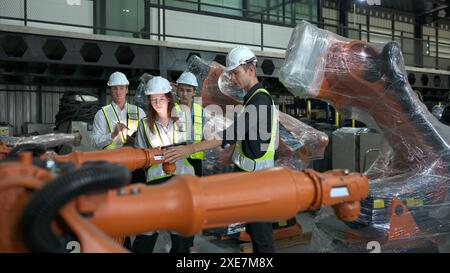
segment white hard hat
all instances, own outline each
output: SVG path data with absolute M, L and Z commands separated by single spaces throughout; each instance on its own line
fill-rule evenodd
M 194 87 L 198 87 L 198 83 L 196 78 L 194 74 L 190 72 L 184 71 L 186 72 L 183 72 L 176 82 L 178 84 L 184 84 L 189 85 Z
M 256 56 L 255 55 L 248 47 L 244 46 L 240 46 L 233 48 L 228 54 L 226 58 L 226 64 L 225 71 L 228 72 L 236 68 L 240 65 L 246 64 L 247 63 L 251 63 L 256 64 L 257 60 Z
M 149 95 L 164 94 L 171 92 L 172 88 L 169 81 L 166 79 L 160 76 L 155 76 L 157 77 L 153 77 L 150 81 L 148 81 L 145 87 L 145 95 Z
M 110 75 L 107 85 L 111 87 L 112 86 L 125 85 L 129 86 L 129 82 L 124 74 L 120 72 L 115 72 Z

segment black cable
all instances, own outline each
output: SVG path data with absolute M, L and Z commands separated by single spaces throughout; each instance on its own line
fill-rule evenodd
M 440 121 L 445 124 L 450 126 L 450 103 L 448 104 L 444 107 L 444 108 Z
M 126 185 L 130 180 L 130 175 L 127 169 L 120 165 L 101 162 L 91 162 L 79 169 L 58 177 L 53 182 L 49 183 L 33 195 L 30 201 L 24 210 L 21 221 L 22 233 L 25 244 L 32 252 L 66 252 L 66 246 L 69 236 L 68 234 L 58 235 L 54 234 L 51 227 L 51 223 L 55 218 L 62 207 L 77 196 L 91 192 L 116 188 Z
M 6 159 L 7 159 L 11 160 L 16 158 L 19 153 L 26 151 L 31 151 L 35 156 L 39 156 L 45 153 L 46 151 L 46 147 L 40 144 L 30 143 L 27 144 L 22 144 L 15 147 L 12 150 L 7 156 Z
M 66 92 L 60 100 L 59 110 L 55 118 L 56 129 L 58 129 L 61 124 L 68 121 L 84 121 L 82 122 L 92 123 L 96 113 L 102 106 L 99 101 L 86 101 L 83 96 L 85 95 L 92 96 L 98 98 L 95 94 L 85 91 L 69 91 L 71 92 Z M 82 101 L 76 100 L 78 95 Z

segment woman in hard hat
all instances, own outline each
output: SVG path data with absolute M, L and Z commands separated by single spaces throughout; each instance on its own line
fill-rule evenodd
M 142 148 L 157 148 L 170 146 L 177 144 L 185 143 L 187 136 L 186 128 L 184 119 L 186 115 L 178 104 L 176 104 L 172 93 L 172 89 L 169 81 L 162 77 L 158 76 L 151 79 L 147 84 L 145 88 L 145 93 L 148 98 L 149 108 L 149 112 L 146 118 L 140 120 L 135 143 L 135 147 Z M 165 173 L 162 164 L 154 165 L 147 169 L 147 176 L 146 181 L 149 186 L 163 183 L 168 181 L 173 175 L 184 174 L 190 174 L 194 175 L 194 169 L 185 158 L 175 162 L 176 170 L 174 174 L 169 174 Z M 137 235 L 132 247 L 132 252 L 146 253 L 153 252 L 154 247 L 158 236 L 157 232 L 139 235 Z M 191 239 L 190 238 L 171 233 L 172 244 L 171 253 L 188 253 Z

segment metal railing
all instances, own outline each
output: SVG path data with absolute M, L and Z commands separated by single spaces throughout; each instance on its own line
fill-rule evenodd
M 29 16 L 30 12 L 28 2 L 33 0 L 22 0 L 23 6 L 23 16 L 0 16 L 1 19 L 20 21 L 26 26 L 32 23 L 40 23 L 92 30 L 93 33 L 111 35 L 107 32 L 115 32 L 137 38 L 162 40 L 173 39 L 182 39 L 227 44 L 238 44 L 257 47 L 262 51 L 269 49 L 276 49 L 283 50 L 287 48 L 268 44 L 263 26 L 294 27 L 303 18 L 274 14 L 268 9 L 261 12 L 241 8 L 237 8 L 188 0 L 180 0 L 171 2 L 190 4 L 195 4 L 196 9 L 189 9 L 170 5 L 164 0 L 143 1 L 144 5 L 144 13 L 150 13 L 150 9 L 156 10 L 157 16 L 157 32 L 151 32 L 149 22 L 139 30 L 120 29 L 102 26 L 97 23 L 98 12 L 96 12 L 99 0 L 93 0 L 93 10 L 94 16 L 93 25 L 87 25 L 35 19 Z M 366 36 L 369 43 L 375 36 L 379 39 L 387 41 L 397 41 L 401 46 L 407 65 L 445 69 L 450 68 L 450 44 L 439 40 L 437 36 L 426 36 L 422 39 L 413 38 L 413 33 L 404 31 L 395 31 L 386 28 L 391 34 L 384 33 L 370 30 L 370 26 L 365 30 L 366 24 L 351 24 L 355 27 L 341 25 L 336 20 L 333 24 L 308 20 L 322 29 L 335 29 L 339 35 L 352 34 L 350 38 L 360 39 Z M 198 14 L 232 19 L 239 21 L 255 23 L 260 25 L 260 43 L 247 43 L 236 41 L 203 38 L 190 34 L 184 36 L 176 35 L 167 32 L 166 12 L 167 10 Z M 229 11 L 228 13 L 239 13 L 241 16 L 205 11 L 212 8 Z M 273 17 L 277 20 L 269 20 Z M 436 39 L 433 43 L 432 38 Z M 401 33 L 396 35 L 395 32 Z

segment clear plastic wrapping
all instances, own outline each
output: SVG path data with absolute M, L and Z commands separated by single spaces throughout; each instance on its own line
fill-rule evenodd
M 368 252 L 377 249 L 382 252 L 401 252 L 418 251 L 422 252 L 449 251 L 446 241 L 450 236 L 450 127 L 441 123 L 431 114 L 413 91 L 408 82 L 400 46 L 394 42 L 381 45 L 375 45 L 364 41 L 350 40 L 316 27 L 306 22 L 302 22 L 294 29 L 286 54 L 285 64 L 280 71 L 280 80 L 294 95 L 322 100 L 330 103 L 338 112 L 355 113 L 351 117 L 364 122 L 369 120 L 383 136 L 385 144 L 378 158 L 366 173 L 370 180 L 370 197 L 363 201 L 361 215 L 357 221 L 345 224 L 339 222 L 324 208 L 314 224 L 312 244 L 312 251 L 349 252 Z
M 136 105 L 145 111 L 148 112 L 148 102 L 147 97 L 145 94 L 145 87 L 148 81 L 152 79 L 154 77 L 153 76 L 147 73 L 145 73 L 140 77 L 139 81 L 140 80 L 138 87 L 137 87 L 133 102 Z
M 298 169 L 303 169 L 309 161 L 323 158 L 324 151 L 328 142 L 328 136 L 324 133 L 311 127 L 292 117 L 281 112 L 278 112 L 279 118 L 280 132 L 278 146 L 276 153 L 276 166 L 285 166 Z M 222 109 L 225 114 L 227 106 L 241 105 L 243 102 L 244 92 L 235 88 L 224 71 L 224 67 L 216 62 L 205 61 L 197 56 L 192 56 L 188 62 L 188 71 L 192 72 L 198 79 L 202 105 L 208 108 L 213 105 Z M 232 146 L 224 150 L 219 148 L 207 154 L 204 164 L 208 170 L 207 173 L 213 170 L 223 170 L 225 166 L 230 169 L 231 160 Z M 227 117 L 219 117 L 226 121 L 218 125 L 216 121 L 211 123 L 220 129 L 219 131 L 224 129 L 231 124 L 231 120 L 225 118 Z
M 443 106 L 445 105 L 435 105 L 432 109 L 432 113 L 439 121 L 442 117 L 442 115 L 445 107 Z
M 65 144 L 76 146 L 80 145 L 82 137 L 80 133 L 75 133 L 68 134 L 64 133 L 54 133 L 34 136 L 24 137 L 6 137 L 0 138 L 0 141 L 4 142 L 8 145 L 14 147 L 19 145 L 28 144 L 38 144 L 43 146 L 46 148 L 54 147 Z

